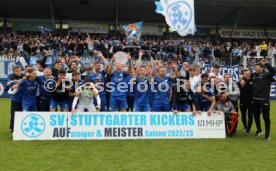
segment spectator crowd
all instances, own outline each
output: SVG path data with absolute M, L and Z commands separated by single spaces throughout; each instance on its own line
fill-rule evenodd
M 58 105 L 62 111 L 81 112 L 87 111 L 91 112 L 100 111 L 133 111 L 140 112 L 161 111 L 177 113 L 182 112 L 191 112 L 196 115 L 206 111 L 209 116 L 217 112 L 236 113 L 240 110 L 245 134 L 249 136 L 254 117 L 257 129 L 256 136 L 261 136 L 263 132 L 260 124 L 260 113 L 262 112 L 265 123 L 265 140 L 270 142 L 269 94 L 275 71 L 266 58 L 276 54 L 275 45 L 264 41 L 259 44 L 250 41 L 220 42 L 213 43 L 206 41 L 163 40 L 159 37 L 145 37 L 138 41 L 129 41 L 122 38 L 116 38 L 107 36 L 77 35 L 71 34 L 66 36 L 27 34 L 17 34 L 1 35 L 0 49 L 3 55 L 12 60 L 16 57 L 21 56 L 28 62 L 30 57 L 37 56 L 36 65 L 15 66 L 5 89 L 11 94 L 11 117 L 10 128 L 13 132 L 14 111 L 57 111 Z M 227 73 L 222 75 L 220 71 L 220 64 L 230 64 L 229 59 L 235 59 L 237 65 L 241 64 L 242 55 L 259 56 L 265 57 L 254 64 L 254 71 L 249 68 L 242 71 L 241 77 L 237 82 L 233 82 L 232 75 Z M 202 63 L 208 63 L 213 65 L 213 70 L 202 70 Z M 237 123 L 229 136 L 237 136 Z M 52 64 L 46 63 L 52 57 Z M 122 50 L 126 55 L 118 55 Z

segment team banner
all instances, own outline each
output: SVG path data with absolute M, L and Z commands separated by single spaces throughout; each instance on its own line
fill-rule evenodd
M 194 34 L 196 31 L 194 11 L 194 0 L 161 0 L 159 1 L 155 1 L 156 7 L 156 13 L 162 14 L 165 18 L 166 22 L 170 27 L 171 31 L 177 31 L 181 36 L 185 36 L 189 34 L 195 35 Z
M 240 67 L 239 65 L 231 66 L 227 66 L 221 65 L 220 68 L 220 74 L 223 75 L 227 73 L 230 73 L 232 76 L 233 81 L 236 82 L 239 80 L 239 71 Z M 213 72 L 213 66 L 209 65 L 210 64 L 205 64 L 203 68 L 203 72 L 204 72 L 208 69 L 212 70 L 210 71 Z
M 128 139 L 180 139 L 203 138 L 226 138 L 224 114 L 220 114 L 213 113 L 210 117 L 204 112 L 195 116 L 189 112 L 185 112 L 175 115 L 171 112 L 151 112 L 147 113 L 139 112 L 106 112 L 84 113 L 76 113 L 74 114 L 66 112 L 16 112 L 15 117 L 15 126 L 13 136 L 13 140 L 77 140 L 81 139 L 88 140 Z
M 271 86 L 270 99 L 272 100 L 276 100 L 276 82 L 273 82 Z
M 38 28 L 41 32 L 41 34 L 46 35 L 50 33 L 51 31 L 51 30 L 43 26 L 38 26 Z
M 7 60 L 0 60 L 0 78 L 8 78 L 8 75 L 13 73 L 13 68 L 15 64 L 15 61 Z
M 236 123 L 237 123 L 239 116 L 239 114 L 237 113 L 231 112 L 227 112 L 226 114 L 225 112 L 226 125 L 226 129 L 229 134 L 231 133 L 234 128 Z
M 142 29 L 143 25 L 143 22 L 136 22 L 138 23 L 134 23 L 122 26 L 122 27 L 124 30 L 126 34 L 126 38 L 129 40 L 140 40 L 141 36 Z

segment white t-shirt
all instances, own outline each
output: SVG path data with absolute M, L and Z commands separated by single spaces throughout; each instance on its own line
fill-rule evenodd
M 42 70 L 42 72 L 37 70 L 37 76 L 44 76 L 44 72 Z
M 271 50 L 273 55 L 276 55 L 276 48 L 274 46 Z
M 211 73 L 210 72 L 209 77 L 216 77 L 216 79 L 219 79 L 224 80 L 223 76 L 219 74 L 220 75 L 215 75 L 215 73 Z
M 200 80 L 200 75 L 198 76 L 190 77 L 189 79 L 191 86 L 191 90 L 194 92 L 196 92 L 196 87 L 198 86 L 196 86 Z
M 72 80 L 72 73 L 66 73 L 66 80 Z

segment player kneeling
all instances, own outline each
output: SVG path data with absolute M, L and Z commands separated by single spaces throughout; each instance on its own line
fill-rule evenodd
M 78 95 L 74 97 L 72 108 L 72 113 L 79 112 L 83 112 L 86 110 L 89 112 L 95 112 L 96 110 L 94 103 L 93 105 L 93 101 L 94 97 L 96 97 L 97 103 L 97 108 L 100 109 L 101 103 L 100 96 L 98 95 L 98 91 L 95 86 L 91 81 L 89 78 L 85 78 L 84 81 L 84 85 L 80 86 L 76 91 L 76 92 Z M 76 107 L 77 105 L 77 109 L 76 111 Z

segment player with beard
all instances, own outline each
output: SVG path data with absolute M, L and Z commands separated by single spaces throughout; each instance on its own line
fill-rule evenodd
M 95 106 L 93 102 L 94 97 L 96 97 L 97 101 L 97 108 L 100 109 L 101 107 L 101 102 L 100 97 L 98 94 L 98 90 L 88 77 L 84 78 L 84 84 L 78 88 L 77 87 L 76 93 L 79 94 L 75 96 L 73 101 L 72 108 L 72 113 L 79 112 L 83 112 L 86 110 L 89 112 L 96 112 L 96 110 Z M 77 105 L 77 110 L 76 108 Z
M 107 86 L 110 87 L 112 87 L 110 94 L 110 99 L 109 105 L 110 111 L 117 111 L 117 110 L 125 112 L 128 107 L 126 100 L 126 94 L 128 86 L 125 79 L 126 79 L 126 77 L 131 70 L 131 57 L 129 54 L 128 57 L 129 67 L 127 71 L 123 71 L 123 64 L 117 62 L 115 65 L 115 69 L 114 71 L 115 56 L 112 57 L 111 65 L 110 65 L 108 73 L 110 77 L 111 82 L 113 85 L 108 84 Z M 122 90 L 122 87 L 127 89 Z M 119 88 L 120 86 L 120 90 Z
M 263 134 L 261 127 L 260 118 L 260 114 L 262 111 L 264 121 L 265 123 L 265 131 L 266 129 L 265 136 L 265 141 L 270 142 L 270 124 L 271 126 L 270 119 L 270 100 L 269 102 L 271 87 L 271 82 L 276 72 L 266 59 L 262 59 L 261 63 L 255 65 L 255 69 L 256 73 L 253 74 L 253 92 L 252 97 L 253 101 L 252 106 L 253 106 L 252 110 L 254 111 L 254 117 L 257 129 L 256 136 L 259 136 Z M 267 69 L 268 71 L 264 70 Z
M 228 94 L 227 96 L 226 92 L 223 92 L 219 94 L 219 98 L 218 102 L 217 102 L 215 107 L 218 112 L 219 110 L 218 114 L 220 114 L 220 112 L 222 112 L 226 114 L 227 113 L 236 113 L 235 107 L 234 106 L 231 101 L 228 100 Z M 232 132 L 236 130 L 233 130 L 230 134 L 230 136 L 233 136 L 233 133 Z M 226 124 L 226 129 L 228 126 L 228 124 Z M 225 120 L 226 123 L 229 121 Z
M 101 63 L 96 63 L 94 64 L 95 68 L 95 71 L 91 74 L 88 75 L 91 80 L 96 86 L 98 88 L 101 101 L 101 111 L 107 111 L 107 106 L 106 91 L 106 87 L 105 76 L 107 72 L 109 67 L 109 63 L 108 62 L 101 52 L 98 52 L 98 56 L 100 60 L 104 62 L 104 67 L 105 67 L 102 71 L 101 68 Z
M 170 103 L 172 94 L 171 81 L 171 77 L 167 77 L 166 74 L 166 68 L 164 67 L 159 67 L 157 71 L 157 76 L 151 78 L 151 85 L 154 84 L 154 89 L 150 91 L 152 91 L 153 97 L 152 110 L 155 111 L 159 112 L 160 111 L 170 111 Z

